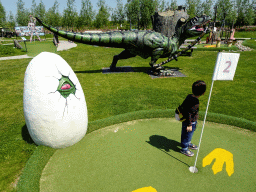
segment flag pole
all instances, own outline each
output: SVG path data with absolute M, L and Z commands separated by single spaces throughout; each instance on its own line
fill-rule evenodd
M 198 148 L 196 157 L 195 161 L 194 166 L 189 167 L 189 171 L 193 173 L 199 172 L 198 171 L 197 167 L 196 169 L 197 160 L 199 153 L 201 142 L 203 134 L 205 124 L 207 115 L 208 109 L 210 102 L 212 90 L 213 88 L 214 80 L 212 80 L 212 82 L 209 96 L 207 105 L 205 114 L 204 118 L 203 125 L 200 138 Z
M 212 79 L 212 83 L 209 96 L 205 114 L 204 119 L 202 130 L 199 143 L 196 157 L 195 161 L 194 166 L 189 167 L 189 171 L 193 173 L 199 172 L 198 171 L 198 169 L 196 167 L 196 165 L 200 148 L 202 138 L 205 124 L 208 110 L 209 105 L 211 97 L 213 86 L 215 80 L 233 80 L 235 73 L 237 65 L 240 55 L 239 53 L 223 53 L 219 52 L 217 58 L 213 75 Z

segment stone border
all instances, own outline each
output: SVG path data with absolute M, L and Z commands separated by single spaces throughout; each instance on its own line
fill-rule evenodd
M 254 50 L 249 47 L 242 45 L 243 41 L 239 40 L 238 40 L 236 44 L 234 45 L 238 47 L 240 51 L 251 51 Z

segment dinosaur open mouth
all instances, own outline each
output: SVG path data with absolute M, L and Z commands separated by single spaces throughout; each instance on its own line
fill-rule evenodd
M 198 26 L 193 26 L 193 27 L 189 29 L 192 31 L 198 31 L 199 32 L 204 31 L 204 27 Z
M 204 31 L 204 28 L 200 26 L 195 26 L 195 30 L 198 31 Z
M 203 32 L 205 30 L 206 26 L 210 21 L 211 23 L 211 20 L 209 20 L 204 22 L 200 25 L 197 25 L 193 26 L 190 30 L 198 31 L 199 32 Z

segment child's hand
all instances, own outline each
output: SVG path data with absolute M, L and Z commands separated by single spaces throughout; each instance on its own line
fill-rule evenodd
M 191 132 L 192 130 L 192 126 L 188 126 L 187 128 L 187 132 Z

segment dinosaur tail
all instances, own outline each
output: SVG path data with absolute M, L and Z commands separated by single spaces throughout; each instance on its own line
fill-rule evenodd
M 66 31 L 59 30 L 56 28 L 50 26 L 41 21 L 40 19 L 36 17 L 36 18 L 40 24 L 41 24 L 46 28 L 52 32 L 62 37 L 72 41 L 86 44 L 103 46 L 114 47 L 118 47 L 123 48 L 123 47 L 125 43 L 124 41 L 130 39 L 125 38 L 125 34 L 122 32 L 102 33 L 77 33 Z M 136 37 L 129 37 L 133 39 Z

